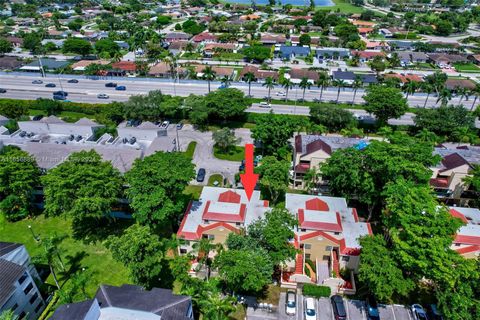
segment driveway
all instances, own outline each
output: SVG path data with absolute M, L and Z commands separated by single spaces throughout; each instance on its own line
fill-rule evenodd
M 185 125 L 183 129 L 178 131 L 180 150 L 185 151 L 189 143 L 193 141 L 198 142 L 194 153 L 193 162 L 196 166 L 197 170 L 200 168 L 206 168 L 206 176 L 203 183 L 193 182 L 193 184 L 206 185 L 210 176 L 214 174 L 220 174 L 232 184 L 234 181 L 234 176 L 238 171 L 241 162 L 221 160 L 214 157 L 213 150 L 214 142 L 212 138 L 212 131 L 203 132 L 196 130 L 195 131 L 191 125 Z M 252 143 L 251 134 L 249 129 L 242 128 L 235 130 L 235 135 L 241 139 L 238 145 L 243 145 L 246 143 Z M 169 129 L 169 135 L 175 135 L 175 129 L 172 125 Z

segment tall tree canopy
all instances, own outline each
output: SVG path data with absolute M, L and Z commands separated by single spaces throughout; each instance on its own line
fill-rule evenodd
M 428 108 L 418 109 L 414 119 L 415 125 L 421 129 L 426 129 L 439 135 L 450 136 L 457 129 L 461 127 L 472 129 L 474 128 L 475 119 L 474 114 L 470 112 L 462 105 L 451 105 L 447 106 L 440 106 L 439 108 L 427 109 Z
M 349 111 L 334 105 L 319 105 L 321 104 L 310 107 L 310 118 L 314 123 L 323 125 L 331 132 L 338 132 L 343 129 L 355 126 L 356 122 L 352 112 Z
M 134 210 L 134 217 L 140 224 L 147 225 L 163 225 L 171 221 L 175 223 L 178 216 L 184 207 L 184 201 L 182 201 L 182 193 L 185 187 L 195 176 L 194 167 L 190 160 L 182 153 L 170 153 L 158 152 L 143 159 L 135 160 L 133 167 L 125 176 L 129 186 L 127 193 L 131 206 Z
M 389 119 L 393 118 L 395 119 L 400 117 L 406 113 L 408 109 L 407 100 L 403 96 L 401 90 L 396 88 L 378 85 L 373 85 L 368 88 L 363 98 L 367 102 L 365 109 L 368 112 L 375 115 L 378 121 L 382 124 L 386 123 Z
M 7 220 L 14 221 L 25 217 L 29 215 L 32 208 L 31 203 L 33 190 L 39 183 L 40 171 L 34 159 L 26 152 L 12 146 L 5 146 L 0 152 L 0 208 Z
M 272 156 L 268 156 L 263 158 L 261 164 L 256 171 L 259 173 L 260 177 L 259 183 L 262 189 L 262 192 L 266 194 L 267 199 L 270 199 L 273 203 L 277 203 L 285 194 L 288 189 L 289 183 L 289 176 L 290 162 L 283 160 L 278 160 Z

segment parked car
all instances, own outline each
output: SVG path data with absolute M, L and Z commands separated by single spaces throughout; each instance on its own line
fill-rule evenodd
M 0 88 L 0 93 L 5 93 L 8 91 L 6 89 L 2 88 Z
M 315 320 L 317 319 L 316 316 L 315 300 L 313 298 L 309 297 L 307 298 L 305 298 L 305 304 L 304 311 L 305 315 L 305 320 Z
M 282 97 L 286 96 L 286 93 L 282 91 L 278 91 L 280 92 L 276 92 L 277 97 L 278 96 L 282 96 Z
M 109 96 L 107 94 L 101 93 L 102 94 L 98 94 L 97 97 L 99 99 L 109 99 Z
M 49 83 L 44 86 L 46 87 L 52 88 L 56 87 L 56 84 L 52 83 Z
M 413 318 L 416 320 L 429 320 L 427 314 L 421 305 L 417 304 L 413 304 L 411 307 L 412 315 L 413 313 Z
M 260 107 L 265 108 L 271 108 L 271 104 L 267 102 L 263 101 L 259 103 Z
M 110 83 L 106 83 L 105 86 L 106 87 L 110 87 L 114 88 L 117 87 L 117 84 L 112 82 L 108 82 Z
M 367 316 L 368 320 L 380 320 L 378 306 L 376 300 L 373 295 L 368 295 L 366 301 Z
M 442 315 L 435 304 L 431 304 L 427 306 L 427 314 L 430 320 L 443 320 L 443 316 Z
M 178 130 L 181 130 L 182 129 L 184 125 L 183 122 L 179 122 L 176 126 L 177 131 Z
M 41 80 L 36 80 L 32 81 L 32 84 L 43 84 L 43 81 Z
M 70 83 L 79 83 L 79 80 L 75 79 L 71 79 L 66 82 Z
M 198 181 L 196 182 L 203 182 L 205 178 L 206 172 L 207 171 L 203 168 L 200 168 L 198 171 L 196 180 Z
M 53 95 L 57 95 L 68 96 L 68 92 L 60 90 L 61 91 L 57 91 L 53 92 Z
M 160 127 L 162 129 L 167 129 L 170 123 L 169 121 L 163 121 Z
M 32 117 L 33 122 L 34 121 L 38 121 L 40 120 L 45 116 L 41 114 L 37 115 L 36 115 Z
M 335 295 L 331 297 L 331 301 L 333 309 L 335 320 L 346 320 L 347 316 L 345 307 L 343 299 L 340 295 Z
M 115 90 L 124 91 L 126 90 L 126 86 L 119 86 L 115 87 Z
M 225 89 L 229 87 L 227 86 L 223 84 L 219 86 L 218 89 Z
M 296 296 L 295 292 L 291 291 L 288 291 L 286 294 L 286 314 L 289 315 L 295 315 L 296 313 Z

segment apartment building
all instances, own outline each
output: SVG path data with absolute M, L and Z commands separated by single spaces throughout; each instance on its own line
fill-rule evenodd
M 451 249 L 456 251 L 465 258 L 472 258 L 477 259 L 480 255 L 480 210 L 476 208 L 456 207 L 450 207 L 450 214 L 455 217 L 460 219 L 464 222 L 463 226 L 459 228 L 452 244 Z
M 36 282 L 40 281 L 39 275 L 30 260 L 30 257 L 24 245 L 15 243 L 0 242 L 0 313 L 7 310 L 11 310 L 21 319 L 36 319 L 41 313 L 45 306 L 44 300 L 37 286 Z

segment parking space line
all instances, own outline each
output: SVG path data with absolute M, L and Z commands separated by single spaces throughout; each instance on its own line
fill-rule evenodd
M 332 316 L 332 319 L 335 319 L 335 316 L 333 310 L 333 305 L 331 305 L 331 308 L 330 308 Z M 329 299 L 330 304 L 331 302 L 331 300 Z
M 396 320 L 396 318 L 393 306 L 389 306 L 391 307 L 391 309 L 393 316 L 394 320 Z
M 348 303 L 344 297 L 343 299 L 344 304 L 346 307 L 347 319 L 350 319 L 350 315 Z

